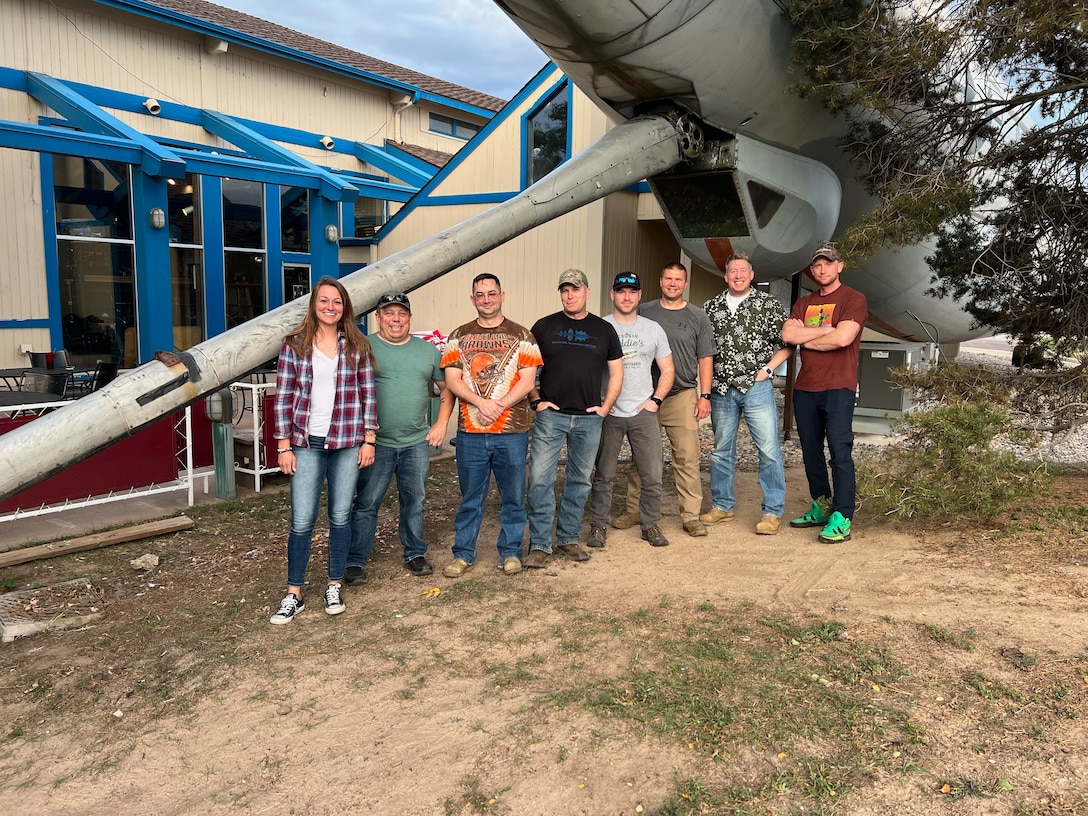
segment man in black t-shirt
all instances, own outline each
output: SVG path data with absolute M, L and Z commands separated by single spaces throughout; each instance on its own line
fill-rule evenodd
M 603 419 L 611 410 L 622 388 L 623 370 L 622 350 L 616 330 L 603 319 L 588 312 L 589 284 L 584 271 L 569 268 L 558 278 L 563 310 L 536 321 L 531 331 L 537 342 L 543 362 L 537 387 L 530 392 L 530 406 L 536 412 L 531 447 L 528 492 L 530 549 L 523 566 L 541 569 L 550 558 L 553 520 L 558 551 L 575 561 L 586 561 L 590 555 L 579 542 L 585 505 L 591 488 L 591 475 L 599 443 Z M 559 457 L 564 444 L 567 449 L 566 480 L 557 510 L 554 492 Z M 608 376 L 607 392 L 603 387 L 605 372 Z

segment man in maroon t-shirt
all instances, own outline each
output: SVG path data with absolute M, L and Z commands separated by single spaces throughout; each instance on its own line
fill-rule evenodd
M 856 481 L 852 455 L 853 435 L 852 424 L 856 390 L 861 331 L 868 314 L 867 301 L 861 293 L 841 283 L 840 278 L 844 265 L 836 247 L 821 247 L 813 256 L 810 267 L 811 276 L 820 287 L 818 291 L 797 300 L 783 328 L 782 338 L 785 343 L 801 347 L 801 368 L 794 387 L 793 400 L 794 412 L 812 504 L 809 512 L 789 522 L 794 527 L 823 527 L 818 539 L 828 544 L 851 539 L 851 522 L 855 507 Z M 829 481 L 824 448 L 825 440 L 830 457 L 831 477 Z

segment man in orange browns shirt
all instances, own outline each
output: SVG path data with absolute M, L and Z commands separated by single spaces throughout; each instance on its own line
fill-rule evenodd
M 456 442 L 456 460 L 462 499 L 455 521 L 455 540 L 452 550 L 453 560 L 444 570 L 445 577 L 458 578 L 473 567 L 476 557 L 476 542 L 482 522 L 483 506 L 493 472 L 500 495 L 500 530 L 497 542 L 501 569 L 508 575 L 521 572 L 522 544 L 526 522 L 525 499 L 526 465 L 531 411 L 526 397 L 535 384 L 537 366 L 542 364 L 540 351 L 531 332 L 502 315 L 505 294 L 496 275 L 483 272 L 473 279 L 471 298 L 478 318 L 455 329 L 449 336 L 441 362 L 448 388 L 460 401 Z

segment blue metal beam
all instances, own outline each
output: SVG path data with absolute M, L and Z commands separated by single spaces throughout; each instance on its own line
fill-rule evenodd
M 287 165 L 293 165 L 313 176 L 318 182 L 318 188 L 322 196 L 338 202 L 347 194 L 350 198 L 357 197 L 357 190 L 343 178 L 323 169 L 270 140 L 233 118 L 214 111 L 204 110 L 202 114 L 202 126 L 211 133 L 234 144 L 263 161 Z
M 139 165 L 144 154 L 140 147 L 125 139 L 86 133 L 64 128 L 28 124 L 0 119 L 0 147 L 107 160 Z
M 128 140 L 138 147 L 142 155 L 141 160 L 134 163 L 146 173 L 153 176 L 182 177 L 185 172 L 185 165 L 176 154 L 156 143 L 149 137 L 132 128 L 94 104 L 59 80 L 40 73 L 27 72 L 27 93 L 43 104 L 55 110 L 83 131 Z
M 360 160 L 370 164 L 383 172 L 417 187 L 424 185 L 430 180 L 432 174 L 421 173 L 417 168 L 399 158 L 388 153 L 376 146 L 356 141 L 353 145 L 355 154 Z

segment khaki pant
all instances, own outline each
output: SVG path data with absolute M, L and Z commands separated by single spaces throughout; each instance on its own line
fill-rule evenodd
M 696 389 L 688 389 L 664 400 L 657 414 L 659 425 L 664 429 L 672 447 L 673 455 L 672 460 L 682 522 L 697 520 L 701 511 L 702 499 L 702 486 L 699 468 L 700 460 L 700 448 L 698 432 L 698 421 L 694 416 L 697 400 Z M 641 485 L 636 468 L 631 467 L 626 502 L 626 513 L 638 516 Z

